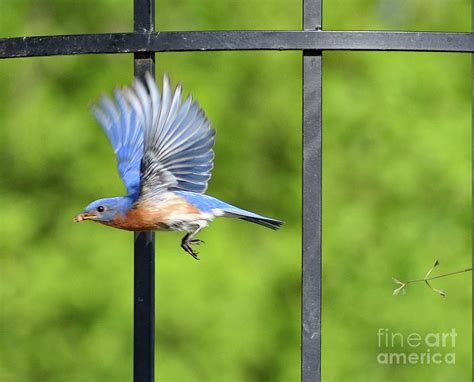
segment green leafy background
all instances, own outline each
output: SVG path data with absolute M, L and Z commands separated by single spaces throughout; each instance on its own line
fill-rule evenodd
M 432 283 L 448 292 L 445 300 L 421 284 L 410 285 L 405 296 L 392 297 L 392 275 L 403 280 L 422 277 L 436 259 L 441 261 L 434 274 L 465 268 L 471 264 L 471 113 L 470 56 L 461 54 L 330 52 L 324 53 L 323 118 L 324 127 L 323 200 L 323 381 L 469 381 L 471 377 L 471 277 L 468 273 Z M 123 194 L 111 149 L 88 110 L 99 95 L 132 81 L 132 55 L 106 55 L 0 60 L 0 382 L 35 381 L 131 381 L 132 371 L 132 234 L 93 224 L 73 224 L 72 216 L 96 198 Z M 220 219 L 202 233 L 201 262 L 196 262 L 179 248 L 179 233 L 157 233 L 156 284 L 156 372 L 158 381 L 298 381 L 300 377 L 301 186 L 301 52 L 202 52 L 156 55 L 157 76 L 166 71 L 198 99 L 217 129 L 216 164 L 209 193 L 232 203 L 286 221 L 278 233 L 240 221 Z M 5 0 L 0 1 L 0 37 L 14 36 L 125 31 L 132 30 L 132 2 L 121 0 L 85 1 Z M 366 29 L 470 31 L 470 2 L 466 0 L 325 0 L 324 29 Z M 161 1 L 157 1 L 156 22 L 158 30 L 257 29 L 301 29 L 301 2 L 295 0 Z M 429 348 L 432 353 L 456 353 L 456 364 L 381 365 L 376 358 L 383 351 L 426 353 L 426 345 L 415 348 L 400 345 L 388 350 L 378 346 L 377 333 L 380 328 L 406 335 L 457 331 L 455 346 Z

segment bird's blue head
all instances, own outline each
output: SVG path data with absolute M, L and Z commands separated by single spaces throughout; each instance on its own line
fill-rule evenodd
M 78 222 L 86 220 L 90 220 L 105 223 L 112 221 L 117 215 L 121 215 L 125 214 L 128 209 L 131 208 L 133 202 L 130 198 L 126 197 L 117 197 L 113 198 L 106 198 L 97 200 L 93 202 L 86 206 L 83 212 L 79 214 L 74 217 L 74 221 Z

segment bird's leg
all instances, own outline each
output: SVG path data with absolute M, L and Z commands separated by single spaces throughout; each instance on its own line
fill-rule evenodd
M 190 233 L 187 233 L 183 238 L 181 242 L 181 247 L 194 258 L 199 261 L 198 253 L 193 250 L 191 246 L 192 245 L 198 245 L 205 242 L 201 241 L 203 240 L 195 239 L 191 239 L 200 231 L 200 227 L 194 231 Z

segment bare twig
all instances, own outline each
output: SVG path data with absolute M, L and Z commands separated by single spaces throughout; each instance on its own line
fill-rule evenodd
M 429 277 L 433 270 L 439 265 L 439 261 L 437 259 L 433 266 L 429 269 L 424 278 L 420 279 L 416 279 L 403 282 L 393 277 L 392 278 L 393 281 L 400 286 L 393 291 L 393 295 L 398 295 L 401 291 L 404 295 L 406 292 L 406 288 L 408 284 L 419 282 L 425 282 L 429 288 L 444 298 L 446 295 L 446 291 L 432 287 L 429 281 L 449 276 L 466 272 L 472 271 L 472 267 L 461 270 L 448 273 L 436 276 Z

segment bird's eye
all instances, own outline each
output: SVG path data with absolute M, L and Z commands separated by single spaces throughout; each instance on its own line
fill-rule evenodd
M 106 209 L 102 206 L 98 206 L 97 209 L 98 212 L 101 213 Z

